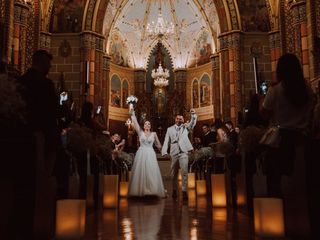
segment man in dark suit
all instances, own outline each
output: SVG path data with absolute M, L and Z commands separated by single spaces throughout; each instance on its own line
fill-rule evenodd
M 18 81 L 22 87 L 21 91 L 24 99 L 26 101 L 28 125 L 32 131 L 36 132 L 38 131 L 44 133 L 47 150 L 55 146 L 57 138 L 57 116 L 59 103 L 57 93 L 56 95 L 54 84 L 47 76 L 51 67 L 52 55 L 45 50 L 38 50 L 33 54 L 32 63 L 32 67 L 23 75 L 22 75 Z
M 17 186 L 16 203 L 15 201 L 16 213 L 15 217 L 17 220 L 16 231 L 16 235 L 14 239 L 47 239 L 52 238 L 53 231 L 52 227 L 48 228 L 54 219 L 53 215 L 54 203 L 54 199 L 50 197 L 53 192 L 49 183 L 52 175 L 56 157 L 56 152 L 59 142 L 59 134 L 57 128 L 57 117 L 59 101 L 55 91 L 54 82 L 46 77 L 51 67 L 52 55 L 44 50 L 37 50 L 32 57 L 32 65 L 29 70 L 17 80 L 19 87 L 19 91 L 26 105 L 26 128 L 30 133 L 30 154 L 26 154 L 19 163 L 17 170 L 19 172 L 17 181 L 21 184 Z M 40 197 L 45 204 L 40 204 Z
M 209 125 L 207 124 L 203 124 L 202 128 L 203 132 L 204 135 L 203 135 L 201 139 L 202 145 L 204 147 L 208 147 L 210 143 L 214 143 L 217 142 L 217 137 L 216 132 L 211 131 Z

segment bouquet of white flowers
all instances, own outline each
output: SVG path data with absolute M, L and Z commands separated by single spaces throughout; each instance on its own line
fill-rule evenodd
M 132 95 L 131 94 L 128 98 L 127 96 L 126 102 L 129 106 L 129 109 L 133 109 L 133 104 L 136 104 L 138 102 L 138 98 L 136 96 Z

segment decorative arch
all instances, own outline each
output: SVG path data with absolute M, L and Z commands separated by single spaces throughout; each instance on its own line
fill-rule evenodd
M 117 2 L 119 3 L 114 3 L 115 1 L 88 0 L 87 5 L 85 9 L 83 21 L 83 25 L 82 30 L 90 30 L 102 34 L 103 32 L 103 26 L 104 25 L 100 24 L 104 17 L 109 4 L 118 4 L 119 8 L 123 8 L 127 4 L 128 0 L 122 0 Z M 221 33 L 239 29 L 239 17 L 237 5 L 235 4 L 234 0 L 210 0 L 206 2 L 206 6 L 215 5 L 217 10 L 217 14 L 219 19 L 220 29 Z M 203 4 L 198 0 L 194 0 L 195 3 L 208 22 L 209 17 Z M 113 18 L 112 23 L 115 22 Z M 114 15 L 117 16 L 117 14 Z
M 51 18 L 53 7 L 55 0 L 43 0 L 41 3 L 41 20 L 40 30 L 44 32 L 49 32 L 50 25 L 51 21 Z
M 154 41 L 150 47 L 148 51 L 148 54 L 147 67 L 150 65 L 151 57 L 154 52 L 156 49 L 159 42 L 158 41 Z M 168 46 L 166 42 L 161 42 L 161 44 L 163 47 L 163 48 L 170 60 L 170 65 L 174 66 L 173 59 L 172 61 L 172 56 L 170 50 L 170 46 Z
M 153 89 L 153 80 L 151 74 L 153 69 L 154 69 L 156 62 L 156 54 L 158 46 L 159 45 L 155 45 L 155 46 L 149 54 L 149 56 L 146 68 L 147 69 L 146 78 L 147 79 L 146 84 L 146 91 L 150 93 Z M 169 85 L 168 87 L 171 92 L 174 90 L 174 76 L 173 67 L 174 67 L 170 53 L 168 49 L 161 43 L 160 42 L 161 51 L 163 55 L 164 68 L 168 69 L 170 74 L 169 78 Z
M 111 78 L 110 84 L 111 84 L 110 90 L 111 88 L 110 97 L 110 102 L 111 106 L 118 107 L 120 108 L 121 106 L 121 81 L 120 77 L 116 74 L 113 74 Z
M 273 31 L 281 29 L 280 28 L 279 24 L 280 8 L 280 2 L 282 1 L 276 0 L 266 0 L 266 5 L 268 9 L 269 18 L 271 30 Z

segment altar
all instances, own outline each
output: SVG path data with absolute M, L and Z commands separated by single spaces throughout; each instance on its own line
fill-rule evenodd
M 186 81 L 185 76 L 185 71 L 174 71 L 172 61 L 168 51 L 160 41 L 159 41 L 150 55 L 149 61 L 145 77 L 145 81 L 144 92 L 136 92 L 136 94 L 139 99 L 137 106 L 136 106 L 139 123 L 143 126 L 144 121 L 147 120 L 151 121 L 152 131 L 157 132 L 160 142 L 163 142 L 168 127 L 172 125 L 177 114 L 181 114 L 186 117 L 190 107 L 186 106 L 185 85 Z

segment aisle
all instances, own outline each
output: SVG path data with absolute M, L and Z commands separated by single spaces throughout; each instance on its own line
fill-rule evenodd
M 181 198 L 174 200 L 170 197 L 160 200 L 151 198 L 147 199 L 135 199 L 133 200 L 121 199 L 118 210 L 100 210 L 96 212 L 92 211 L 87 214 L 86 235 L 85 239 L 92 240 L 106 240 L 121 239 L 128 240 L 132 239 L 143 240 L 163 239 L 167 240 L 174 239 L 189 240 L 208 239 L 223 240 L 227 239 L 234 240 L 238 239 L 245 240 L 254 239 L 252 223 L 248 217 L 239 212 L 227 211 L 223 208 L 212 209 L 206 197 L 199 198 L 195 201 L 183 202 Z M 165 187 L 170 188 L 170 181 L 165 180 Z M 169 194 L 172 189 L 168 189 Z

